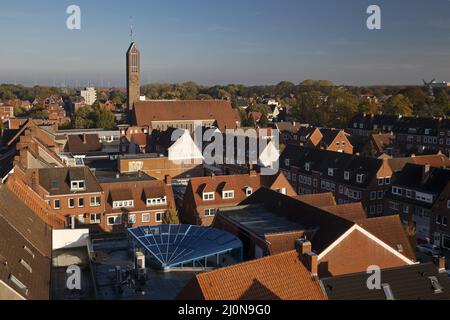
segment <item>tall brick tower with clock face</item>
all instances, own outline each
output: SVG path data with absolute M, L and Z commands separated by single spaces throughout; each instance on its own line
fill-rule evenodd
M 128 111 L 132 111 L 135 103 L 139 101 L 140 97 L 140 53 L 135 42 L 133 40 L 128 50 L 126 55 L 127 65 L 127 97 Z

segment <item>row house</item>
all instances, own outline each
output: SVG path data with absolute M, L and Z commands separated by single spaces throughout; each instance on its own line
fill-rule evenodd
M 446 250 L 450 250 L 450 185 L 450 181 L 441 193 L 439 197 L 432 208 L 430 218 L 430 234 L 435 245 L 436 245 Z
M 93 232 L 103 230 L 105 225 L 105 193 L 88 167 L 77 167 L 67 168 L 48 168 L 28 171 L 28 183 L 34 191 L 50 205 L 54 213 L 65 219 L 68 228 L 90 228 Z
M 14 117 L 14 107 L 0 103 L 0 122 L 3 123 Z
M 449 185 L 450 179 L 450 170 L 431 167 L 427 165 L 407 164 L 402 170 L 394 175 L 395 179 L 391 189 L 386 196 L 385 210 L 386 214 L 397 214 L 401 215 L 404 226 L 414 226 L 416 231 L 416 237 L 419 242 L 434 242 L 439 243 L 441 240 L 437 236 L 435 240 L 431 227 L 435 230 L 437 226 L 446 228 L 448 224 L 448 217 L 444 214 L 433 214 L 432 209 L 436 204 L 438 209 L 435 212 L 439 212 L 442 208 L 441 198 L 445 189 Z
M 280 157 L 280 168 L 296 191 L 300 194 L 312 194 L 332 192 L 338 204 L 361 202 L 370 216 L 383 215 L 384 197 L 390 188 L 393 171 L 390 166 L 387 159 L 378 159 L 355 156 L 347 154 L 292 145 L 288 145 Z
M 274 176 L 263 176 L 251 170 L 250 174 L 216 176 L 191 178 L 184 197 L 183 208 L 181 213 L 181 217 L 184 223 L 206 226 L 210 226 L 214 219 L 215 214 L 219 209 L 223 208 L 236 206 L 262 187 L 265 187 L 290 196 L 295 196 L 296 192 L 291 186 L 282 173 Z
M 170 178 L 166 177 L 165 181 L 156 180 L 146 175 L 131 178 L 124 176 L 114 179 L 99 180 L 101 187 L 105 195 L 105 219 L 103 225 L 103 230 L 107 232 L 123 232 L 126 228 L 130 228 L 146 226 L 157 226 L 162 224 L 170 206 L 175 207 L 174 197 Z
M 293 136 L 294 140 L 293 144 L 298 144 L 302 146 L 337 152 L 345 153 L 349 154 L 353 154 L 353 146 L 349 139 L 349 134 L 342 130 L 327 128 L 303 127 L 298 130 L 298 132 Z
M 375 133 L 391 133 L 395 134 L 395 141 L 398 145 L 398 147 L 406 151 L 423 153 L 424 152 L 436 152 L 440 150 L 446 153 L 450 151 L 450 119 L 434 118 L 404 117 L 400 116 L 384 115 L 357 114 L 353 117 L 348 126 L 347 131 L 353 135 L 358 136 L 364 136 L 368 137 Z

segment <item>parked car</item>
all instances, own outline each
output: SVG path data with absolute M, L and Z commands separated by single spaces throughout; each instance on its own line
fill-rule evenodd
M 438 256 L 442 254 L 442 253 L 439 247 L 435 245 L 427 244 L 423 244 L 425 245 L 419 245 L 416 247 L 418 252 L 433 256 Z

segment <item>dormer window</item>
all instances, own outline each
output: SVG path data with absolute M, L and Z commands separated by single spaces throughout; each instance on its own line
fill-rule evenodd
M 334 175 L 334 169 L 332 168 L 328 168 L 328 175 L 331 177 L 335 176 Z
M 74 191 L 80 191 L 85 190 L 85 181 L 79 180 L 81 181 L 71 181 L 71 190 Z
M 52 180 L 51 181 L 51 189 L 54 190 L 58 189 L 58 181 L 54 179 Z
M 222 195 L 223 199 L 234 199 L 234 191 L 224 191 Z
M 214 192 L 205 192 L 207 193 L 203 193 L 203 200 L 206 201 L 210 201 L 214 200 Z
M 344 174 L 344 180 L 349 181 L 350 179 L 350 172 L 349 171 L 345 171 Z
M 253 189 L 251 187 L 247 187 L 245 190 L 246 194 L 247 197 L 252 195 L 253 193 Z
M 364 178 L 364 175 L 362 174 L 358 174 L 356 178 L 357 183 L 362 183 Z
M 165 196 L 166 197 L 156 198 L 147 199 L 147 206 L 151 206 L 166 205 L 167 203 L 167 197 Z
M 123 201 L 114 201 L 113 203 L 113 207 L 114 209 L 121 208 L 130 208 L 134 207 L 134 201 L 132 200 L 127 200 Z

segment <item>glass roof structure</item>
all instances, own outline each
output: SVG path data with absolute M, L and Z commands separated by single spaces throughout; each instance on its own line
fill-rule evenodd
M 165 270 L 173 268 L 181 268 L 194 262 L 193 267 L 196 266 L 195 262 L 209 259 L 217 256 L 217 262 L 220 254 L 234 253 L 238 252 L 239 257 L 237 260 L 242 260 L 242 243 L 240 239 L 229 233 L 216 229 L 190 225 L 160 225 L 162 226 L 132 228 L 128 230 L 129 235 L 139 247 L 143 248 L 146 252 L 146 256 L 150 255 L 151 260 L 160 268 Z M 201 262 L 200 265 L 206 267 L 208 263 Z

